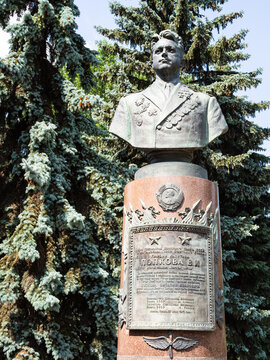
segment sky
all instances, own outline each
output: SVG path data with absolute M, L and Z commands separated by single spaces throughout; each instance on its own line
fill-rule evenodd
M 263 100 L 270 100 L 270 46 L 269 42 L 270 30 L 269 22 L 270 6 L 270 0 L 228 0 L 223 6 L 222 13 L 227 13 L 244 10 L 244 14 L 243 18 L 236 20 L 232 25 L 228 25 L 227 29 L 223 30 L 218 34 L 215 34 L 215 40 L 224 35 L 230 36 L 242 29 L 248 29 L 249 32 L 246 38 L 246 42 L 248 46 L 246 50 L 251 56 L 248 60 L 242 63 L 241 71 L 253 71 L 258 68 L 263 68 L 262 79 L 262 84 L 255 89 L 248 90 L 239 94 L 244 95 L 254 102 L 259 102 Z M 102 26 L 112 29 L 116 27 L 114 19 L 109 10 L 109 0 L 75 0 L 75 4 L 79 7 L 81 15 L 77 20 L 78 27 L 78 31 L 84 38 L 88 46 L 94 50 L 96 47 L 96 41 L 102 40 L 102 36 L 97 33 L 94 26 Z M 257 114 L 253 121 L 259 125 L 265 127 L 270 126 L 270 110 L 268 110 Z M 0 30 L 0 57 L 5 57 L 8 51 L 8 35 Z M 139 0 L 118 0 L 123 4 L 129 6 L 138 6 Z M 270 141 L 265 141 L 264 146 L 267 150 L 266 154 L 270 157 Z M 212 11 L 206 14 L 210 19 L 213 15 Z

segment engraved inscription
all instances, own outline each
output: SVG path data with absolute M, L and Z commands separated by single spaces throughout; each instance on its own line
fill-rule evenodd
M 128 273 L 128 321 L 127 325 L 129 329 L 166 329 L 189 330 L 214 330 L 215 326 L 214 266 L 212 229 L 207 226 L 200 226 L 184 224 L 178 225 L 160 224 L 158 225 L 147 225 L 132 227 L 130 231 L 129 241 L 130 247 L 130 257 Z M 148 239 L 158 239 L 154 244 Z

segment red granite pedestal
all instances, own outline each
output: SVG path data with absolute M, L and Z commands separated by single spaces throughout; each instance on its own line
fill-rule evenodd
M 161 213 L 156 216 L 160 220 L 170 217 L 179 217 L 178 213 L 187 208 L 192 208 L 194 204 L 200 201 L 195 212 L 206 209 L 211 201 L 211 206 L 209 213 L 214 213 L 219 206 L 218 201 L 218 190 L 216 184 L 208 180 L 202 178 L 187 176 L 155 176 L 136 180 L 131 182 L 126 186 L 125 191 L 124 200 L 127 211 L 131 208 L 135 211 L 135 209 L 141 209 L 142 205 L 141 200 L 147 207 L 152 206 Z M 178 360 L 223 360 L 227 359 L 226 352 L 225 325 L 224 319 L 213 331 L 173 330 L 135 330 L 127 330 L 126 324 L 119 328 L 117 360 L 153 360 L 170 359 L 169 350 L 158 350 L 150 346 L 144 341 L 143 337 L 154 337 L 165 336 L 170 341 L 169 336 L 172 335 L 172 340 L 179 336 L 189 338 L 198 338 L 199 340 L 197 345 L 186 350 L 180 351 L 173 350 L 173 359 Z M 180 188 L 183 192 L 184 198 L 183 202 L 177 211 L 164 211 L 158 202 L 156 195 L 157 191 L 165 184 L 174 184 Z M 222 270 L 221 249 L 218 254 L 218 263 L 215 270 L 218 274 L 218 284 L 222 289 Z M 122 272 L 121 287 L 123 284 L 124 264 L 122 264 Z M 219 211 L 216 218 L 219 225 Z M 220 230 L 219 234 L 220 250 L 221 248 Z M 124 232 L 126 227 L 124 223 Z

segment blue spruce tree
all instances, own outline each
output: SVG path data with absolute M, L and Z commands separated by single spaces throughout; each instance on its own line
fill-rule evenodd
M 0 21 L 2 28 L 11 33 L 10 51 L 6 59 L 0 59 L 0 172 L 1 202 L 0 217 L 0 303 L 0 359 L 111 359 L 115 357 L 116 300 L 118 271 L 116 265 L 120 250 L 121 189 L 130 171 L 124 169 L 121 174 L 121 166 L 111 163 L 109 151 L 101 153 L 101 144 L 108 134 L 92 120 L 91 113 L 103 99 L 90 93 L 94 83 L 90 67 L 97 62 L 95 54 L 86 47 L 83 39 L 76 32 L 76 17 L 80 13 L 72 0 L 38 0 L 32 1 L 6 0 L 0 2 Z M 13 15 L 19 18 L 15 25 L 7 25 Z

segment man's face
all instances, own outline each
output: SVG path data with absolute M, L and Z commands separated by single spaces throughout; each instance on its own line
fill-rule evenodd
M 152 65 L 155 72 L 160 73 L 169 73 L 173 74 L 179 71 L 183 57 L 177 45 L 174 41 L 168 39 L 162 38 L 153 46 L 153 61 Z

